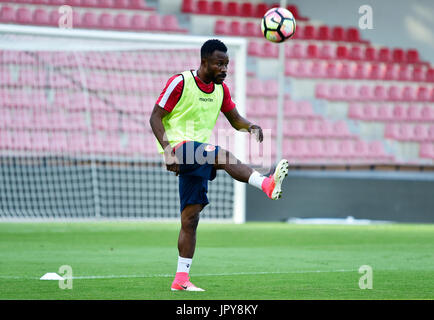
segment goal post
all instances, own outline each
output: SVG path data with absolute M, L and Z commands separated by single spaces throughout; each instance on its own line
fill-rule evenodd
M 166 81 L 174 74 L 198 67 L 200 63 L 200 46 L 211 37 L 171 34 L 155 34 L 10 25 L 0 25 L 0 119 L 0 171 L 0 219 L 132 219 L 173 220 L 179 218 L 179 201 L 177 179 L 163 167 L 162 158 L 157 152 L 155 140 L 149 126 L 149 115 Z M 202 220 L 245 223 L 245 184 L 237 182 L 222 172 L 209 185 L 210 205 L 205 208 Z M 246 92 L 246 67 L 247 45 L 245 38 L 219 37 L 228 47 L 230 62 L 227 82 L 241 116 L 245 114 Z M 232 130 L 229 148 L 241 161 L 246 162 L 246 134 Z M 231 126 L 220 117 L 216 128 L 229 130 Z

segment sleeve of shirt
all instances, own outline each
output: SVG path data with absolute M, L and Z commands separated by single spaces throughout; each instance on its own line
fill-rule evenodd
M 224 92 L 223 100 L 221 108 L 221 112 L 226 112 L 230 111 L 236 107 L 234 106 L 236 106 L 231 97 L 229 89 L 225 83 L 222 83 Z
M 156 104 L 164 109 L 170 113 L 178 102 L 181 96 L 183 88 L 183 75 L 178 74 L 171 77 L 167 82 L 164 88 L 156 102 Z

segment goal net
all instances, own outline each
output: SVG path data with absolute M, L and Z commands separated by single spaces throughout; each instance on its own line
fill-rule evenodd
M 165 35 L 62 29 L 6 25 L 0 25 L 0 219 L 107 219 L 179 219 L 178 179 L 164 168 L 162 157 L 157 151 L 155 139 L 149 124 L 149 118 L 153 107 L 167 80 L 174 74 L 199 67 L 200 61 L 200 47 L 207 38 L 181 35 Z M 216 179 L 210 183 L 208 195 L 210 202 L 202 214 L 203 219 L 241 223 L 245 220 L 244 185 L 235 181 L 224 172 L 219 172 Z M 230 38 L 223 40 L 228 47 L 231 60 L 227 82 L 239 110 L 243 115 L 245 100 L 245 70 L 246 44 L 244 39 Z M 216 127 L 220 140 L 211 141 L 232 151 L 240 160 L 245 160 L 245 146 L 249 139 L 245 134 L 235 132 L 221 114 Z

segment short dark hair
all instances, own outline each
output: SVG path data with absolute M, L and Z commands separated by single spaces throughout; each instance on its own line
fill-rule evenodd
M 201 50 L 201 59 L 207 58 L 213 54 L 213 52 L 217 50 L 225 53 L 227 52 L 227 48 L 225 44 L 221 41 L 217 39 L 211 39 L 209 40 L 208 40 L 202 45 Z

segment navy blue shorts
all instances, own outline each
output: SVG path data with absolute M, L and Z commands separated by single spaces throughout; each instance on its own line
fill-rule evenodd
M 179 161 L 179 183 L 180 211 L 182 212 L 187 204 L 203 204 L 205 207 L 209 202 L 207 197 L 208 187 L 208 181 L 212 181 L 216 176 L 216 170 L 214 166 L 219 149 L 219 146 L 193 141 L 188 141 L 175 149 L 175 154 Z

